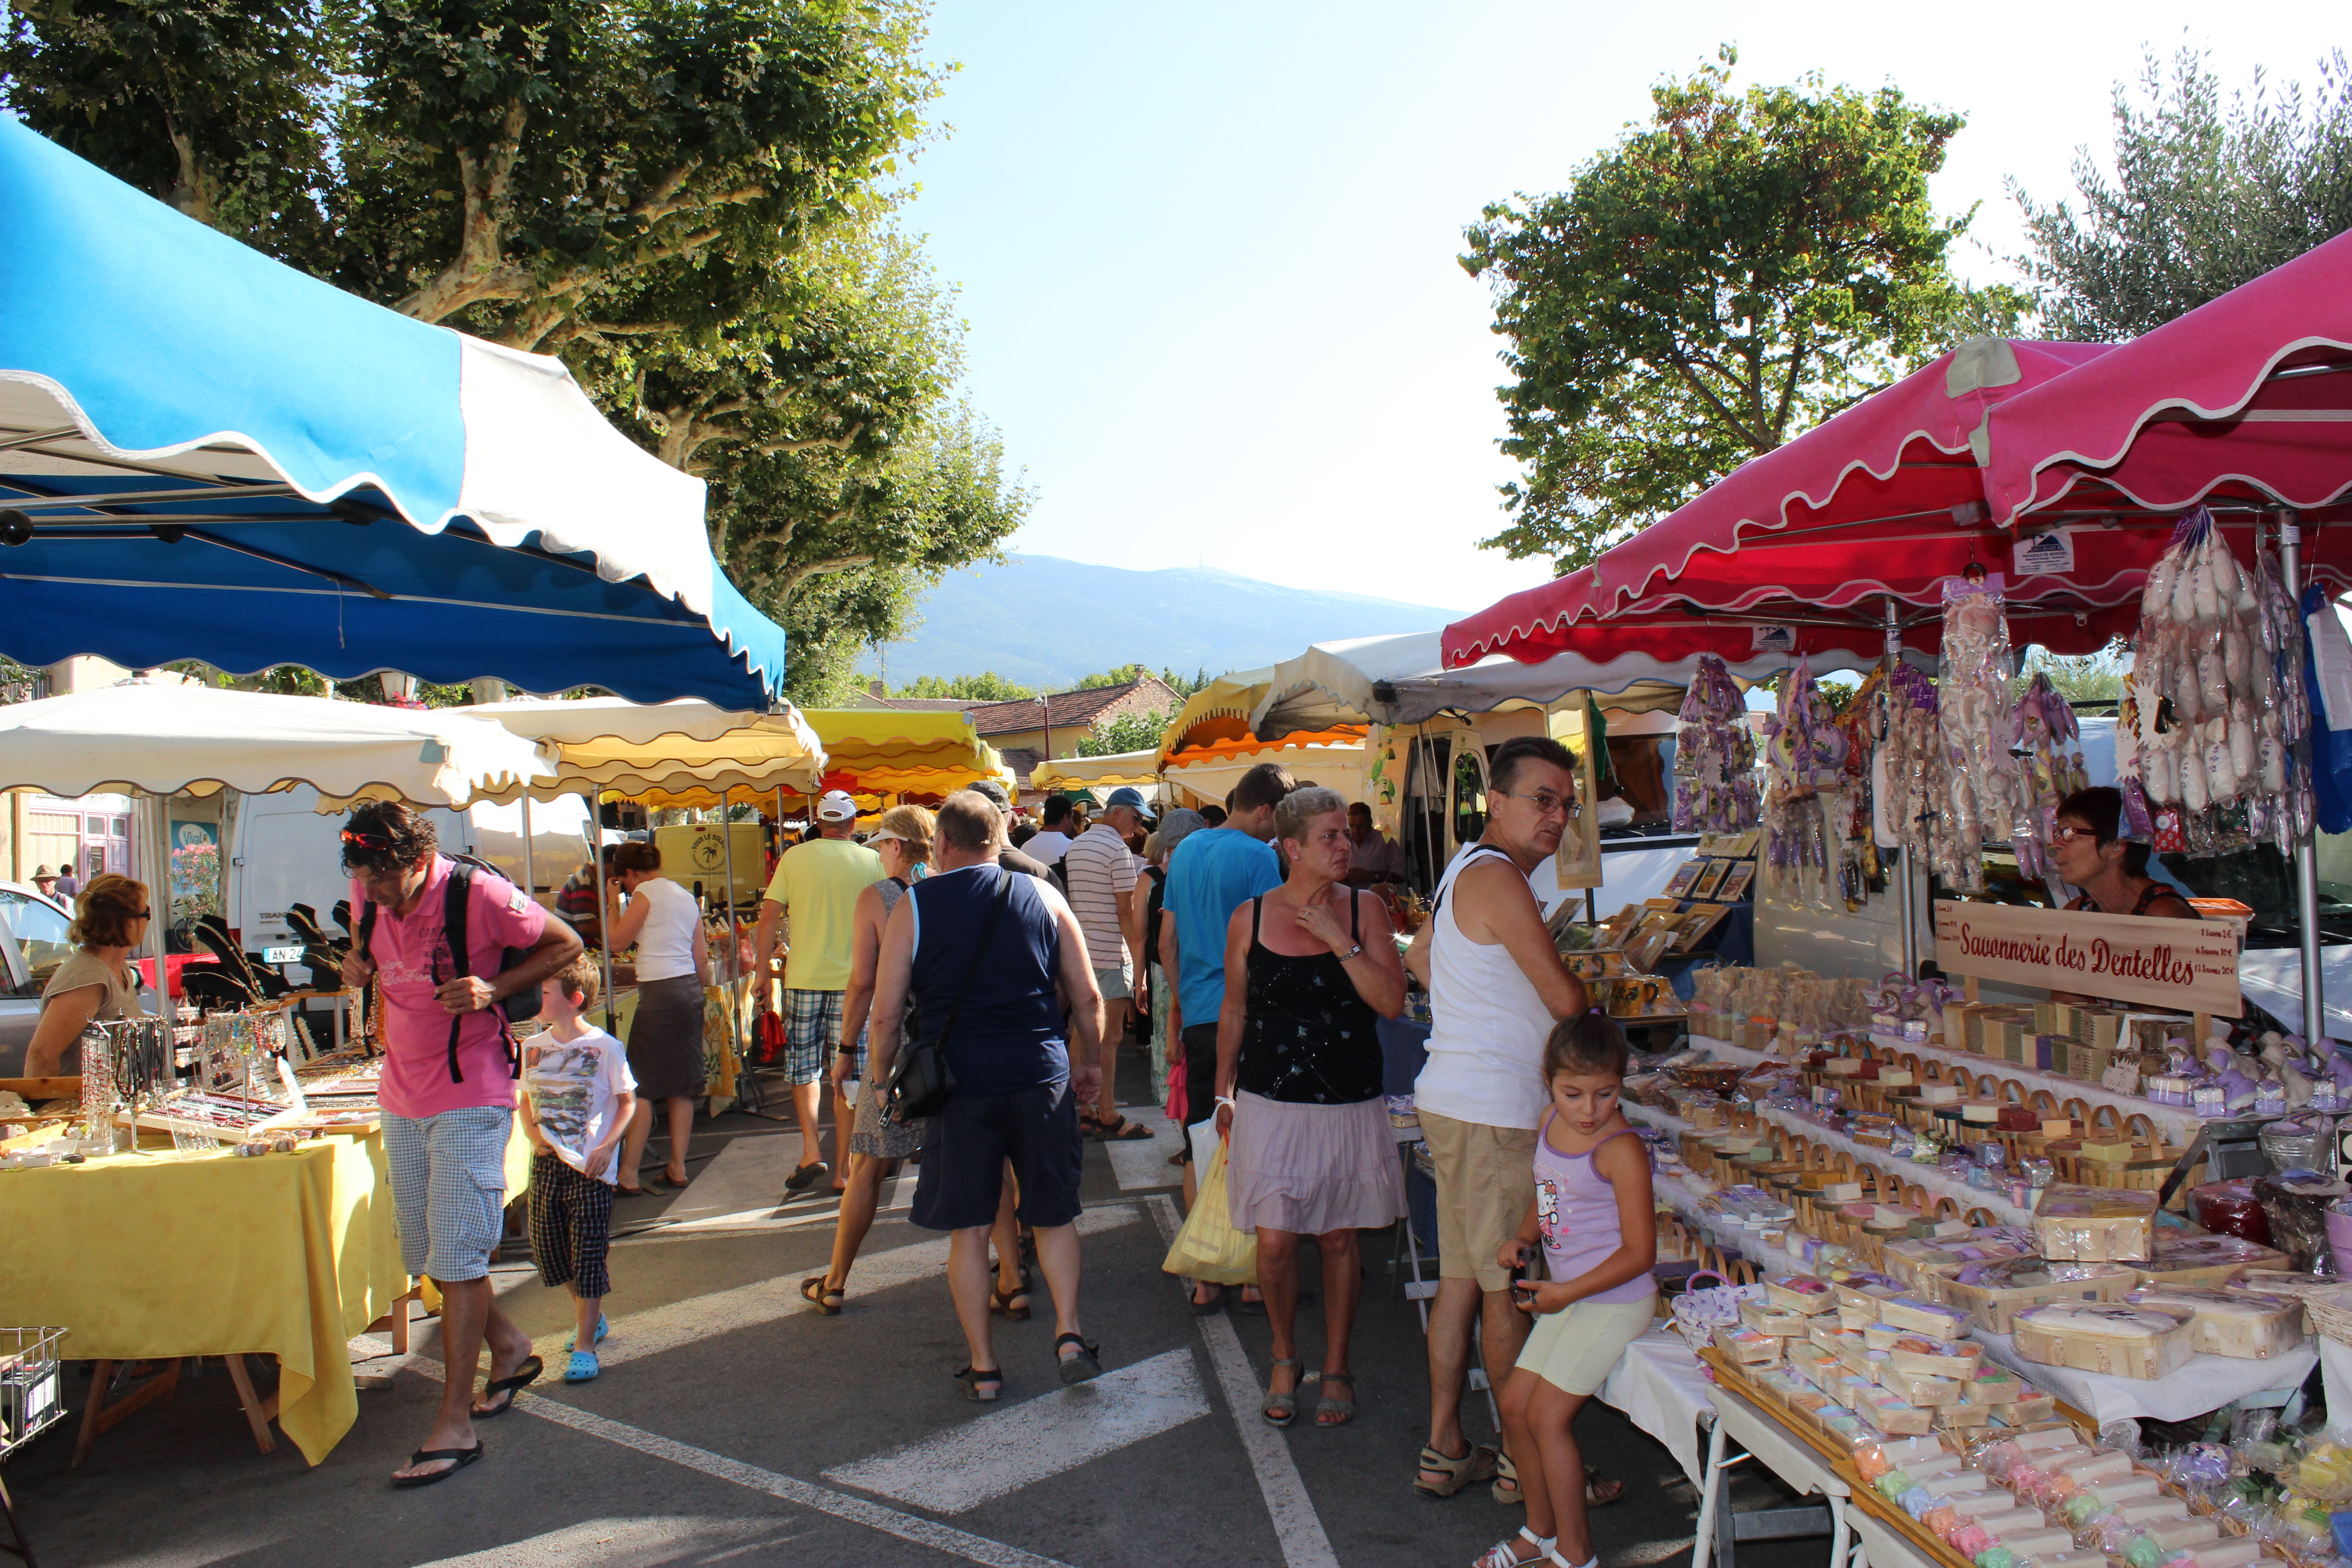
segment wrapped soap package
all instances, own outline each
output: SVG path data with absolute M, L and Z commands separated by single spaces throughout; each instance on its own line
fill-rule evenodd
M 2191 1314 L 2159 1308 L 2094 1303 L 2054 1303 L 2025 1310 L 2014 1317 L 2014 1346 L 2021 1358 L 2038 1363 L 2146 1380 L 2163 1378 L 2185 1364 L 2195 1352 Z
M 2244 1269 L 2283 1270 L 2287 1265 L 2286 1256 L 2267 1246 L 2232 1235 L 2185 1236 L 2159 1233 L 2152 1261 L 2138 1268 L 2143 1284 L 2220 1286 Z
M 2200 1352 L 2237 1358 L 2263 1359 L 2302 1347 L 2305 1341 L 2302 1303 L 2294 1298 L 2230 1291 L 2210 1287 L 2157 1285 L 2135 1291 L 2125 1299 L 2129 1304 L 2192 1313 L 2194 1348 Z
M 1970 1267 L 1946 1282 L 1945 1298 L 1951 1306 L 1966 1310 L 1974 1326 L 1994 1334 L 2010 1334 L 2014 1313 L 2027 1308 L 2062 1300 L 2117 1301 L 2143 1281 L 2140 1271 L 2126 1264 L 2057 1262 L 2031 1256 Z
M 2144 1263 L 2153 1260 L 2158 1195 L 2156 1192 L 2054 1183 L 2047 1187 L 2036 1206 L 2034 1227 L 2042 1256 L 2052 1261 Z

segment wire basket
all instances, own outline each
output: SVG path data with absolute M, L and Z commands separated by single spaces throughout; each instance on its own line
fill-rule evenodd
M 0 1459 L 65 1416 L 66 1411 L 61 1384 L 59 1347 L 67 1331 L 62 1329 L 0 1328 Z

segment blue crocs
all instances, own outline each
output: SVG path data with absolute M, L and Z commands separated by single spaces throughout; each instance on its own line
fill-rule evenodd
M 600 1363 L 593 1352 L 575 1350 L 572 1353 L 563 1381 L 575 1384 L 595 1380 L 600 1373 Z
M 601 1344 L 609 1333 L 609 1323 L 605 1315 L 600 1311 L 594 1336 L 595 1342 Z M 576 1331 L 566 1338 L 564 1347 L 567 1351 L 576 1351 Z

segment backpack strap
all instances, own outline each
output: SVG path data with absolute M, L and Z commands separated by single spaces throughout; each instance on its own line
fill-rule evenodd
M 356 934 L 357 955 L 365 963 L 372 963 L 372 935 L 377 914 L 376 906 L 373 900 L 364 900 Z
M 1483 843 L 1475 843 L 1454 861 L 1453 875 L 1457 879 L 1461 870 L 1466 869 L 1469 861 L 1482 855 L 1495 855 L 1509 859 L 1508 854 L 1498 847 Z M 1437 890 L 1433 900 L 1431 910 L 1433 916 L 1442 907 L 1445 893 L 1451 887 L 1450 880 Z
M 445 889 L 444 936 L 452 956 L 454 980 L 470 977 L 470 960 L 467 915 L 475 868 L 465 860 L 453 858 Z M 520 1079 L 521 1053 L 503 1002 L 494 1002 L 490 1010 L 497 1013 L 502 1047 L 508 1062 L 510 1079 Z M 447 1065 L 453 1083 L 465 1082 L 457 1056 L 465 1013 L 452 1016 L 447 1047 Z

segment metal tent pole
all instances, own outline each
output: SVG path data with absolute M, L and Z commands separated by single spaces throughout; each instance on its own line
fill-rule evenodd
M 1907 846 L 1897 849 L 1900 927 L 1904 973 L 1907 982 L 1917 979 L 1919 969 L 1918 937 L 1914 881 L 1915 868 Z M 1882 663 L 1886 679 L 1886 689 L 1883 699 L 1891 721 L 1894 681 L 1901 653 L 1901 626 L 1897 601 L 1890 594 L 1884 600 L 1885 650 Z
M 739 1033 L 738 1004 L 734 985 L 739 977 L 737 966 L 738 942 L 735 914 L 736 888 L 732 859 L 731 784 L 721 790 L 720 823 L 726 891 L 727 973 L 726 991 L 730 1047 L 735 1049 L 740 1069 L 749 1072 L 744 1043 Z
M 606 1033 L 613 1033 L 616 1026 L 616 1016 L 607 901 L 607 887 L 601 853 L 601 836 L 593 791 L 583 792 L 588 813 L 583 829 L 591 859 L 590 872 L 595 895 L 601 952 Z
M 531 800 L 527 784 L 520 799 L 520 819 L 523 865 L 526 896 L 535 901 L 537 893 L 533 856 L 532 835 Z
M 2294 846 L 2294 868 L 2302 976 L 2303 1033 L 2306 1042 L 2315 1047 L 2326 1037 L 2320 937 L 2318 924 L 2315 829 L 2298 835 Z M 2300 565 L 2301 531 L 2297 513 L 2282 512 L 2280 532 L 2281 563 L 2287 591 L 2299 616 L 2303 584 Z

